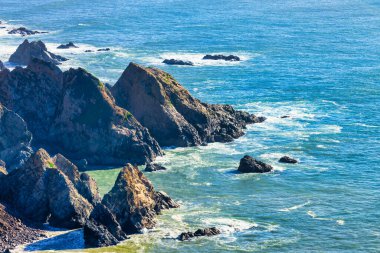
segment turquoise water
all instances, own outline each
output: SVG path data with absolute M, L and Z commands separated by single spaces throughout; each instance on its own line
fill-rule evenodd
M 59 52 L 71 59 L 62 67 L 83 66 L 107 82 L 114 83 L 130 61 L 161 68 L 172 74 L 196 97 L 211 103 L 229 103 L 236 107 L 269 118 L 265 123 L 248 127 L 246 136 L 228 144 L 214 144 L 204 147 L 166 150 L 166 156 L 159 159 L 170 170 L 147 175 L 158 189 L 163 190 L 182 203 L 182 208 L 165 212 L 159 219 L 159 224 L 155 230 L 137 236 L 114 250 L 127 249 L 132 242 L 144 252 L 308 252 L 312 251 L 333 252 L 380 252 L 380 178 L 379 174 L 380 126 L 380 3 L 376 1 L 274 1 L 270 2 L 241 0 L 233 1 L 168 1 L 156 0 L 128 1 L 70 0 L 52 1 L 38 0 L 20 1 L 0 0 L 0 19 L 8 21 L 8 25 L 24 25 L 30 28 L 49 31 L 46 35 L 32 37 L 43 39 L 52 50 L 58 44 L 72 41 L 80 45 L 80 49 Z M 273 165 L 275 173 L 263 175 L 234 174 L 240 159 L 246 153 Z M 221 236 L 186 242 L 178 242 L 172 239 L 181 232 L 207 226 L 217 226 L 223 231 Z M 21 41 L 21 37 L 6 35 L 0 29 L 0 59 L 4 61 Z M 199 60 L 206 53 L 236 54 L 244 58 L 241 63 L 207 62 Z M 118 169 L 91 173 L 99 182 L 102 192 L 106 192 L 112 185 Z M 196 67 L 165 66 L 160 63 L 166 56 L 195 61 Z M 299 165 L 281 165 L 276 162 L 284 154 L 300 159 Z M 95 49 L 109 46 L 113 51 L 102 53 L 82 53 L 86 49 Z M 289 114 L 290 118 L 280 119 Z

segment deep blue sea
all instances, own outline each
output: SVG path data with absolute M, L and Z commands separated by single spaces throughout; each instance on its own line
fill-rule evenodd
M 236 108 L 269 118 L 265 123 L 248 126 L 245 136 L 229 144 L 211 144 L 205 147 L 166 149 L 166 155 L 158 160 L 170 170 L 163 172 L 147 174 L 157 189 L 163 190 L 181 203 L 181 208 L 168 211 L 158 218 L 159 223 L 155 229 L 136 236 L 117 247 L 99 250 L 95 252 L 243 252 L 380 252 L 380 2 L 367 0 L 271 1 L 239 0 L 231 1 L 221 0 L 195 1 L 173 0 L 108 1 L 100 0 L 0 0 L 0 19 L 7 22 L 6 27 L 23 25 L 33 29 L 46 31 L 50 34 L 27 37 L 45 41 L 49 49 L 71 59 L 62 68 L 83 66 L 107 83 L 113 84 L 131 61 L 163 69 L 171 74 L 196 97 L 206 102 L 233 104 Z M 235 173 L 240 159 L 245 153 L 275 166 L 275 172 L 261 175 Z M 181 242 L 172 239 L 182 232 L 215 225 L 223 231 L 220 236 Z M 5 29 L 0 29 L 0 59 L 4 61 L 25 38 L 6 34 Z M 102 194 L 111 189 L 119 169 L 90 172 L 98 181 Z M 202 56 L 211 53 L 236 54 L 244 60 L 237 63 L 201 60 Z M 168 57 L 194 61 L 194 67 L 166 66 L 160 62 Z M 301 160 L 298 165 L 284 165 L 276 162 L 284 154 Z M 59 44 L 70 42 L 80 45 L 79 49 L 60 51 L 54 48 Z M 110 47 L 110 52 L 83 53 L 88 49 L 95 49 Z M 60 244 L 60 249 L 80 248 Z M 34 249 L 55 249 L 42 246 Z M 285 114 L 291 117 L 282 119 Z

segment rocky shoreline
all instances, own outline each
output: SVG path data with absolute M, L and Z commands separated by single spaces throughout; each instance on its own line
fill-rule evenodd
M 266 119 L 244 112 L 234 110 L 231 106 L 206 104 L 195 98 L 169 74 L 161 70 L 130 63 L 116 84 L 110 87 L 82 68 L 63 71 L 56 65 L 67 59 L 49 52 L 43 42 L 25 40 L 10 57 L 9 62 L 26 66 L 9 70 L 0 61 L 0 202 L 1 206 L 0 221 L 13 223 L 14 214 L 6 210 L 16 210 L 19 214 L 18 223 L 22 232 L 9 244 L 0 243 L 0 251 L 37 239 L 44 234 L 24 224 L 34 224 L 38 226 L 47 223 L 55 227 L 68 229 L 83 228 L 83 235 L 86 247 L 100 247 L 114 245 L 128 238 L 128 234 L 137 233 L 143 229 L 154 228 L 155 218 L 163 210 L 180 206 L 165 193 L 155 190 L 152 184 L 134 164 L 148 164 L 146 171 L 164 170 L 157 164 L 151 164 L 157 156 L 163 155 L 162 146 L 189 147 L 215 142 L 229 142 L 243 135 L 247 124 L 260 123 Z M 95 180 L 85 173 L 80 173 L 78 167 L 83 168 L 88 164 L 99 166 L 123 166 L 112 190 L 101 199 Z M 76 46 L 70 43 L 60 47 L 64 49 Z M 4 234 L 8 236 L 14 232 L 6 230 Z

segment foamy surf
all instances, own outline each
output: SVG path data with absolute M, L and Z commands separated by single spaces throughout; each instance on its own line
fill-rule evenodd
M 311 201 L 308 201 L 302 204 L 297 205 L 287 208 L 280 209 L 279 211 L 284 212 L 289 212 L 299 209 L 308 205 L 311 204 Z

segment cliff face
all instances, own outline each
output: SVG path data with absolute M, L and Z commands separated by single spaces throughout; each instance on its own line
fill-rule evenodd
M 212 105 L 203 103 L 191 96 L 189 92 L 178 83 L 172 76 L 165 72 L 154 68 L 147 68 L 131 63 L 118 81 L 111 89 L 111 91 L 118 105 L 128 110 L 140 121 L 143 126 L 147 127 L 152 134 L 162 146 L 189 146 L 198 145 L 211 142 L 227 142 L 244 135 L 243 130 L 247 124 L 261 122 L 265 119 L 259 118 L 244 112 L 234 110 L 231 106 L 225 105 Z
M 0 102 L 15 111 L 23 117 L 33 134 L 33 145 L 44 147 L 53 152 L 58 152 L 74 160 L 86 159 L 91 163 L 100 164 L 123 165 L 127 162 L 142 164 L 153 159 L 158 155 L 162 154 L 158 143 L 152 138 L 147 130 L 126 110 L 117 106 L 112 96 L 103 83 L 83 69 L 73 69 L 63 72 L 53 64 L 41 60 L 33 59 L 27 68 L 17 68 L 12 71 L 5 70 L 0 72 Z

